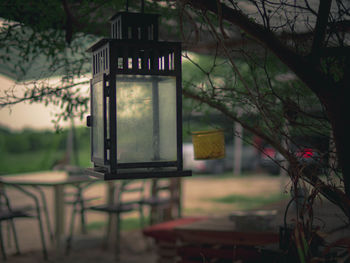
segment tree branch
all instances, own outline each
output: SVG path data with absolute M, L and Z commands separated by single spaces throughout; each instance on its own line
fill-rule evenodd
M 325 76 L 321 70 L 313 65 L 312 63 L 302 56 L 293 51 L 281 42 L 273 32 L 265 28 L 261 25 L 255 22 L 238 10 L 232 9 L 221 3 L 222 18 L 242 29 L 257 41 L 261 43 L 270 50 L 285 64 L 296 73 L 296 74 L 313 92 L 319 96 L 322 91 L 326 91 L 330 87 L 334 86 L 334 82 Z M 194 8 L 211 12 L 218 15 L 217 2 L 214 0 L 181 0 L 186 3 L 192 5 Z
M 252 127 L 243 122 L 223 105 L 217 102 L 210 97 L 202 96 L 188 90 L 183 90 L 183 94 L 184 96 L 198 101 L 206 104 L 222 113 L 233 121 L 241 124 L 244 129 L 258 136 L 262 139 L 270 144 L 279 152 L 290 161 L 297 163 L 299 162 L 297 158 L 292 154 L 290 153 L 279 144 L 276 143 L 276 140 L 271 140 L 271 137 L 267 135 L 257 127 Z M 325 184 L 320 178 L 307 169 L 300 168 L 299 170 L 302 171 L 301 179 L 302 179 L 309 183 L 314 187 L 324 196 L 330 201 L 336 205 L 341 208 L 341 209 L 348 218 L 350 218 L 350 201 L 344 192 L 337 188 L 330 185 Z
M 37 101 L 45 97 L 47 97 L 55 95 L 59 97 L 60 97 L 62 91 L 71 89 L 72 88 L 80 85 L 84 85 L 89 83 L 89 81 L 82 81 L 78 83 L 76 83 L 62 87 L 52 88 L 49 86 L 44 86 L 36 90 L 33 89 L 31 93 L 26 93 L 22 96 L 19 97 L 14 95 L 8 95 L 4 97 L 0 97 L 0 109 L 1 109 L 8 106 L 15 105 L 22 102 L 29 101 Z
M 229 118 L 233 121 L 238 123 L 241 124 L 244 129 L 256 135 L 262 139 L 263 140 L 270 144 L 279 152 L 284 156 L 288 156 L 288 151 L 275 142 L 277 141 L 276 140 L 272 140 L 270 136 L 266 135 L 259 127 L 253 127 L 249 125 L 245 122 L 240 119 L 236 116 L 223 105 L 217 102 L 211 98 L 210 97 L 202 96 L 188 90 L 183 89 L 183 92 L 182 92 L 185 97 L 190 98 L 205 104 L 217 110 Z

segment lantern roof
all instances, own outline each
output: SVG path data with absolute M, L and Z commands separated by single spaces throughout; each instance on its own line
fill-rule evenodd
M 104 38 L 99 40 L 91 46 L 86 50 L 88 52 L 92 52 L 102 46 L 109 42 L 111 39 Z
M 141 18 L 148 19 L 159 19 L 157 18 L 161 15 L 157 14 L 143 13 L 136 13 L 124 11 L 121 11 L 116 13 L 108 20 L 111 22 L 113 22 L 116 18 L 121 17 L 127 17 L 131 19 L 138 18 L 136 19 L 141 19 L 137 21 L 134 20 L 134 22 L 138 22 L 143 19 Z

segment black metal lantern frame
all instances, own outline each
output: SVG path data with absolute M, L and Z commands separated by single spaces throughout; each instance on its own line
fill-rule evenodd
M 181 42 L 158 42 L 158 15 L 151 14 L 120 12 L 111 18 L 112 26 L 112 39 L 102 39 L 88 50 L 92 52 L 93 64 L 91 87 L 91 114 L 88 118 L 88 124 L 91 128 L 91 157 L 94 167 L 87 170 L 90 174 L 102 177 L 106 180 L 159 177 L 190 176 L 192 171 L 183 171 L 182 140 L 182 97 L 181 74 Z

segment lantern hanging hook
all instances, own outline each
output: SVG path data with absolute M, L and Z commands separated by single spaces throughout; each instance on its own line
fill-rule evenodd
M 141 13 L 144 13 L 144 0 L 141 0 Z
M 141 0 L 141 13 L 144 13 L 144 9 L 145 3 L 144 5 L 144 0 Z M 130 1 L 126 0 L 126 12 L 128 12 L 129 6 L 129 2 Z

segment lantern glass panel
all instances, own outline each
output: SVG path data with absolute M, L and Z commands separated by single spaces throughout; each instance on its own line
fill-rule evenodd
M 117 112 L 117 163 L 124 163 L 146 162 L 169 161 L 177 161 L 177 156 L 176 112 L 176 77 L 152 76 L 139 76 L 118 75 L 116 84 Z
M 104 153 L 104 134 L 103 111 L 103 88 L 102 81 L 92 84 L 92 154 L 92 158 L 103 159 Z

